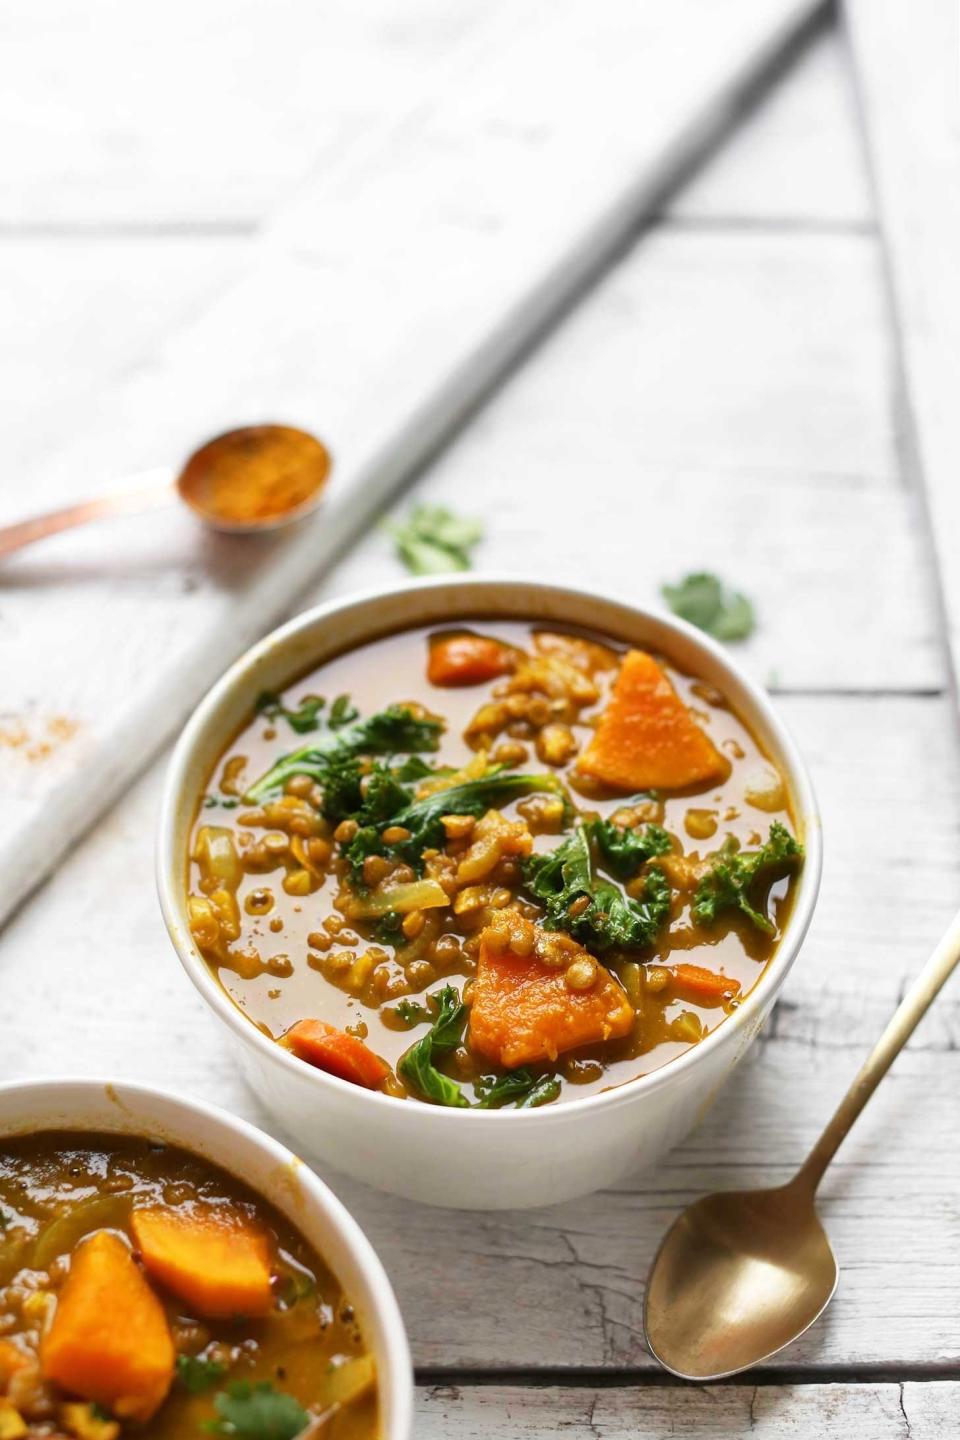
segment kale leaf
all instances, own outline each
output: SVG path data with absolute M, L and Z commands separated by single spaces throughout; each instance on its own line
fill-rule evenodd
M 718 639 L 730 641 L 742 640 L 748 637 L 756 626 L 753 607 L 748 598 L 741 593 L 728 591 L 718 577 L 705 571 L 687 574 L 677 585 L 664 584 L 661 588 L 662 595 L 673 612 Z
M 335 723 L 332 708 L 327 731 L 322 732 L 309 744 L 280 758 L 269 770 L 249 787 L 244 798 L 249 803 L 255 803 L 273 791 L 278 790 L 294 775 L 307 775 L 326 788 L 331 772 L 360 756 L 403 754 L 437 751 L 442 721 L 428 717 L 419 718 L 405 705 L 392 705 L 364 720 L 353 718 Z M 339 774 L 338 789 L 342 789 L 344 777 L 359 785 L 360 769 L 348 767 Z
M 450 1054 L 461 1044 L 468 1011 L 455 987 L 448 984 L 442 990 L 428 998 L 434 1010 L 434 1019 L 430 1030 L 401 1057 L 397 1067 L 399 1074 L 423 1099 L 449 1107 L 468 1108 L 470 1104 L 460 1086 L 437 1068 L 436 1061 Z M 559 1081 L 551 1076 L 536 1077 L 523 1068 L 506 1075 L 480 1077 L 475 1086 L 477 1097 L 475 1108 L 498 1108 L 516 1101 L 518 1108 L 542 1104 L 555 1099 L 560 1089 Z
M 367 803 L 368 787 L 363 807 L 356 817 L 360 823 L 360 829 L 344 848 L 344 854 L 351 864 L 354 881 L 360 878 L 364 859 L 371 855 L 381 855 L 410 864 L 416 871 L 422 871 L 424 849 L 441 847 L 446 839 L 441 818 L 450 814 L 480 816 L 490 809 L 537 791 L 562 792 L 559 783 L 553 775 L 527 775 L 501 772 L 498 768 L 483 778 L 448 787 L 384 816 L 372 817 Z M 387 818 L 392 825 L 409 831 L 409 838 L 387 844 L 383 840 L 378 827 Z
M 428 574 L 468 570 L 470 566 L 470 552 L 483 536 L 483 523 L 476 519 L 459 517 L 446 508 L 417 505 L 404 523 L 389 522 L 385 528 L 395 538 L 397 555 L 413 574 Z
M 633 877 L 646 861 L 671 851 L 672 843 L 668 834 L 661 826 L 654 824 L 633 828 L 623 828 L 608 820 L 598 819 L 588 823 L 587 829 L 590 836 L 595 842 L 607 870 L 620 880 L 627 880 Z
M 647 875 L 642 899 L 625 896 L 615 885 L 595 879 L 588 827 L 581 823 L 559 847 L 542 855 L 531 855 L 524 865 L 524 878 L 527 891 L 546 908 L 545 923 L 548 928 L 566 931 L 595 953 L 618 949 L 644 948 L 655 940 L 670 912 L 670 886 L 662 871 L 654 868 Z
M 326 703 L 324 698 L 311 695 L 303 698 L 296 710 L 290 710 L 284 705 L 281 697 L 272 692 L 263 692 L 258 698 L 256 704 L 257 713 L 272 721 L 283 717 L 294 731 L 301 734 L 309 733 L 319 728 L 321 722 L 319 716 Z
M 768 885 L 778 876 L 797 866 L 803 858 L 803 849 L 780 822 L 772 822 L 767 843 L 755 851 L 737 851 L 731 836 L 714 858 L 711 868 L 703 877 L 695 893 L 692 909 L 693 919 L 700 924 L 712 924 L 724 910 L 738 909 L 758 928 L 766 934 L 774 935 L 775 927 L 766 914 L 758 909 L 751 898 L 756 899 L 756 887 L 761 884 Z
M 553 1076 L 534 1077 L 525 1069 L 519 1069 L 499 1077 L 491 1076 L 483 1077 L 476 1082 L 475 1087 L 478 1098 L 476 1108 L 498 1108 L 515 1101 L 518 1108 L 531 1108 L 556 1098 L 560 1090 L 560 1082 Z
M 437 1069 L 435 1061 L 448 1055 L 460 1045 L 467 1017 L 468 1007 L 461 1002 L 459 993 L 452 985 L 448 985 L 430 999 L 437 1009 L 432 1028 L 402 1056 L 397 1067 L 399 1074 L 423 1099 L 451 1107 L 466 1108 L 469 1104 L 458 1084 Z
M 205 1426 L 211 1433 L 235 1437 L 239 1440 L 292 1440 L 307 1426 L 310 1417 L 295 1398 L 289 1394 L 275 1389 L 269 1381 L 252 1384 L 239 1380 L 213 1398 L 218 1418 Z

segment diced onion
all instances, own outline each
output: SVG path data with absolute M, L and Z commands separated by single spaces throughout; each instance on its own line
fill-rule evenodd
M 351 915 L 357 918 L 376 918 L 391 913 L 407 914 L 415 910 L 438 908 L 449 904 L 449 897 L 439 882 L 430 878 L 397 885 L 379 887 L 366 896 L 357 896 L 350 908 Z

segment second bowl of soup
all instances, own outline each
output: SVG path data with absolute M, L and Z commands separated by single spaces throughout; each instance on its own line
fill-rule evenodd
M 230 671 L 188 725 L 172 764 L 162 823 L 159 886 L 169 929 L 191 977 L 237 1037 L 252 1082 L 310 1148 L 359 1177 L 422 1200 L 463 1205 L 535 1204 L 593 1189 L 680 1140 L 757 1029 L 795 953 L 811 913 L 819 872 L 819 829 L 810 787 L 796 752 L 767 704 L 718 648 L 688 627 L 573 591 L 529 583 L 477 581 L 427 583 L 314 611 L 276 633 Z

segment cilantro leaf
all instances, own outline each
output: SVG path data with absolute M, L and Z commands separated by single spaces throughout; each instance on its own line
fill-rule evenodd
M 729 641 L 743 640 L 749 636 L 755 627 L 755 616 L 752 604 L 743 593 L 727 590 L 719 578 L 709 572 L 696 572 L 687 575 L 676 585 L 662 584 L 661 592 L 667 604 L 674 613 L 718 639 Z
M 599 954 L 609 950 L 643 948 L 654 941 L 670 913 L 670 886 L 662 870 L 654 868 L 647 874 L 642 897 L 628 897 L 612 884 L 597 880 L 594 874 L 588 827 L 581 822 L 567 839 L 553 851 L 531 855 L 524 865 L 525 888 L 545 907 L 545 924 L 550 928 L 566 931 L 592 951 Z
M 245 1381 L 238 1381 L 216 1395 L 213 1402 L 219 1419 L 207 1423 L 206 1428 L 212 1433 L 227 1436 L 235 1436 L 239 1440 L 292 1440 L 308 1425 L 310 1417 L 295 1398 L 287 1393 L 276 1390 L 270 1382 L 261 1382 L 253 1385 Z
M 483 536 L 483 523 L 476 519 L 459 517 L 445 507 L 418 505 L 410 513 L 405 522 L 389 522 L 386 527 L 395 540 L 397 555 L 413 574 L 429 574 L 468 570 L 471 564 L 470 552 Z
M 227 1366 L 219 1361 L 201 1356 L 182 1355 L 177 1356 L 176 1367 L 177 1378 L 186 1390 L 192 1394 L 202 1393 L 220 1380 L 227 1373 Z
M 759 930 L 772 936 L 776 929 L 765 912 L 761 911 L 754 902 L 758 885 L 771 883 L 778 875 L 798 866 L 803 857 L 803 849 L 779 821 L 771 825 L 768 841 L 759 850 L 739 852 L 735 847 L 736 843 L 731 836 L 714 858 L 711 868 L 702 878 L 694 896 L 691 915 L 698 924 L 713 924 L 722 912 L 735 909 L 741 911 Z

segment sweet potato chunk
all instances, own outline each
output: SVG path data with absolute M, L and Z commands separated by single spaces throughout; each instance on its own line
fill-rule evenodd
M 390 1073 L 390 1067 L 358 1038 L 318 1019 L 306 1019 L 297 1022 L 286 1031 L 279 1042 L 301 1059 L 324 1071 L 366 1088 L 377 1089 Z
M 510 1068 L 529 1063 L 555 1060 L 559 1054 L 577 1047 L 625 1036 L 634 1022 L 634 1012 L 617 980 L 601 965 L 594 985 L 584 992 L 569 989 L 563 969 L 547 966 L 534 954 L 520 957 L 509 950 L 499 952 L 486 941 L 481 943 L 471 1003 L 469 1037 L 470 1047 L 494 1062 Z
M 74 1253 L 69 1273 L 59 1296 L 53 1321 L 41 1345 L 41 1365 L 44 1378 L 75 1394 L 111 1409 L 120 1418 L 147 1422 L 165 1399 L 173 1376 L 175 1351 L 165 1313 L 126 1244 L 114 1233 L 103 1230 L 82 1242 Z
M 430 684 L 440 687 L 456 687 L 480 684 L 505 674 L 514 668 L 516 652 L 509 646 L 493 638 L 466 632 L 434 636 L 430 641 L 427 675 Z
M 162 1208 L 134 1209 L 130 1226 L 147 1272 L 204 1317 L 260 1316 L 272 1309 L 270 1257 L 267 1237 L 237 1216 L 220 1210 L 186 1211 Z
M 730 765 L 695 721 L 656 661 L 647 653 L 631 649 L 624 658 L 611 698 L 601 715 L 594 735 L 578 762 L 579 772 L 612 787 L 626 791 L 650 788 L 676 789 L 723 780 Z

